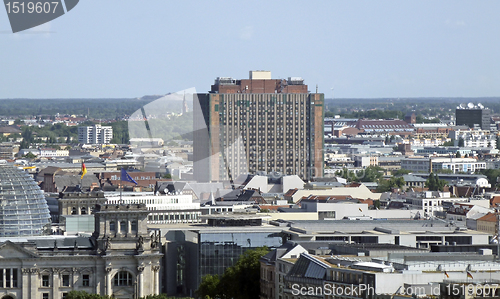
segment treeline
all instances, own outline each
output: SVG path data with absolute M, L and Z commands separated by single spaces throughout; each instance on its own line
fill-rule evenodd
M 140 99 L 42 99 L 38 100 L 30 99 L 6 99 L 0 101 L 0 115 L 6 117 L 11 117 L 16 118 L 30 116 L 53 116 L 58 113 L 61 115 L 78 115 L 96 119 L 117 119 L 131 114 L 145 105 L 152 101 L 150 99 L 146 100 Z M 174 107 L 180 111 L 182 103 L 178 103 L 178 107 Z

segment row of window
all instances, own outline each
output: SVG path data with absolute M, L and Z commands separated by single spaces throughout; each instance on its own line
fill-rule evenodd
M 116 226 L 117 226 L 115 221 L 110 221 L 109 224 L 109 228 L 111 232 L 119 232 L 124 234 L 128 232 L 127 223 L 127 221 L 120 221 L 118 222 L 119 226 L 118 231 Z M 137 222 L 138 221 L 132 221 L 131 220 L 130 225 L 131 232 L 137 232 L 137 227 L 138 229 Z
M 62 287 L 68 287 L 72 286 L 70 281 L 71 275 L 69 274 L 64 274 L 61 276 L 60 285 Z M 51 287 L 50 280 L 50 275 L 42 275 L 41 280 L 41 287 Z M 81 283 L 82 281 L 82 286 L 86 287 L 90 286 L 90 275 L 88 274 L 84 274 L 83 273 Z

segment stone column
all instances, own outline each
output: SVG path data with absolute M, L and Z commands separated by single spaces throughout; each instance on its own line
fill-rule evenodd
M 52 290 L 53 298 L 60 298 L 61 296 L 59 293 L 60 281 L 59 277 L 59 273 L 60 269 L 54 268 L 52 270 Z
M 160 266 L 156 265 L 152 267 L 154 274 L 154 293 L 155 295 L 159 295 L 160 294 L 159 287 L 159 274 Z
M 38 298 L 37 297 L 38 293 L 38 289 L 41 285 L 41 276 L 40 278 L 39 272 L 37 268 L 31 268 L 30 270 L 31 274 L 30 281 L 30 299 Z
M 106 290 L 105 295 L 111 296 L 112 294 L 112 288 L 111 273 L 112 269 L 111 267 L 107 267 L 106 270 Z
M 21 286 L 17 286 L 22 288 L 22 293 L 24 298 L 31 298 L 31 294 L 30 275 L 30 269 L 28 268 L 22 268 L 21 273 L 22 271 L 22 279 Z
M 138 296 L 139 298 L 145 296 L 143 295 L 144 291 L 144 285 L 143 287 L 144 281 L 143 276 L 144 266 L 138 266 L 137 269 L 138 273 L 137 274 L 138 294 Z

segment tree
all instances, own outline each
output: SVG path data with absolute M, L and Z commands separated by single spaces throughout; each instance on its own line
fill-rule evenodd
M 439 179 L 438 175 L 431 172 L 425 184 L 425 187 L 429 189 L 431 191 L 443 191 L 445 184 L 446 186 L 446 181 L 444 180 Z
M 260 258 L 269 252 L 268 247 L 262 247 L 251 250 L 248 250 L 241 256 L 235 265 L 226 269 L 220 281 L 218 276 L 214 276 L 208 277 L 204 276 L 200 285 L 196 293 L 199 298 L 210 298 L 214 299 L 219 298 L 248 299 L 258 298 L 260 294 Z
M 459 138 L 458 145 L 460 147 L 464 147 L 464 139 L 463 138 Z
M 95 294 L 90 294 L 84 291 L 72 291 L 68 293 L 66 298 L 69 299 L 109 299 L 112 297 L 106 296 Z
M 378 183 L 377 192 L 386 192 L 391 191 L 392 188 L 396 188 L 396 187 L 401 189 L 406 183 L 403 177 L 392 177 L 388 180 L 382 179 L 384 178 L 379 179 Z
M 22 156 L 24 158 L 33 159 L 37 157 L 37 156 L 30 151 L 31 152 L 29 152 Z
M 220 279 L 218 275 L 212 275 L 208 274 L 204 276 L 203 276 L 200 284 L 196 292 L 196 295 L 200 298 L 213 298 L 211 299 L 221 298 L 221 291 L 223 291 L 219 288 L 220 286 Z
M 456 154 L 456 158 L 461 158 L 461 155 L 459 151 L 457 151 Z
M 384 169 L 378 166 L 369 166 L 365 169 L 364 170 L 364 174 L 360 176 L 361 175 L 356 175 L 358 181 L 365 182 L 377 182 L 383 175 L 383 170 Z
M 393 173 L 394 176 L 399 176 L 408 174 L 412 171 L 405 169 L 402 168 Z

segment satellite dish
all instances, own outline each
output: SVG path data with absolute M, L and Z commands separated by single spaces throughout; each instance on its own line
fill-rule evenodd
M 472 103 L 468 103 L 467 105 L 469 109 L 473 109 L 474 108 L 474 104 Z
M 461 103 L 459 107 L 462 109 L 465 109 L 465 104 L 463 103 Z
M 481 103 L 477 103 L 479 104 L 477 105 L 480 109 L 484 109 L 484 107 Z

